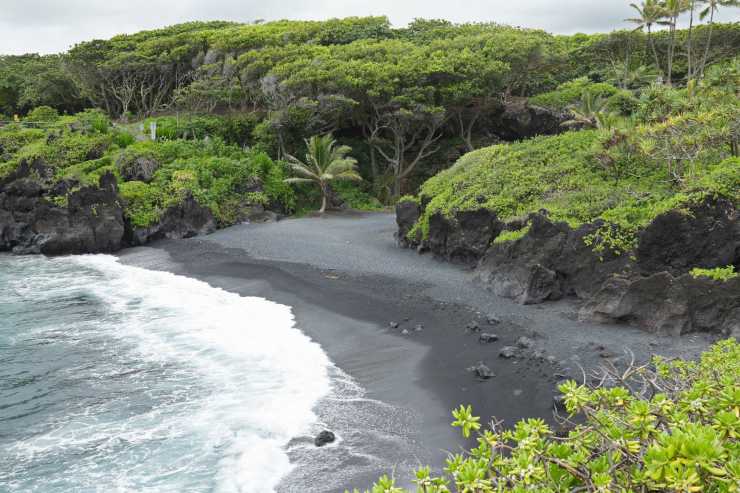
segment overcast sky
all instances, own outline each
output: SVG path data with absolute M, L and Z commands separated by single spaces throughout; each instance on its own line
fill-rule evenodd
M 107 38 L 120 33 L 129 33 L 194 20 L 221 20 L 240 21 L 288 19 L 321 19 L 350 16 L 387 15 L 395 26 L 404 26 L 415 17 L 442 18 L 457 22 L 476 21 L 491 21 L 521 26 L 543 28 L 551 32 L 562 33 L 608 31 L 628 25 L 622 20 L 632 15 L 628 0 L 467 0 L 465 2 L 450 0 L 281 0 L 0 0 L 0 53 L 17 54 L 32 52 L 51 53 L 64 51 L 78 42 L 95 38 Z M 726 21 L 740 21 L 740 9 L 725 9 L 720 18 Z

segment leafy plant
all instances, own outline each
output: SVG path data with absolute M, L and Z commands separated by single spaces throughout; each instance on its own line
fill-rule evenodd
M 361 181 L 361 177 L 356 171 L 356 159 L 346 156 L 352 150 L 347 146 L 336 146 L 336 142 L 329 134 L 324 136 L 314 136 L 306 141 L 307 152 L 305 157 L 305 161 L 301 161 L 293 156 L 288 155 L 288 166 L 299 176 L 285 179 L 285 183 L 314 183 L 318 185 L 322 194 L 322 204 L 319 212 L 324 213 L 328 204 L 329 190 L 329 183 L 335 180 Z
M 725 267 L 719 267 L 711 269 L 699 268 L 695 268 L 690 271 L 691 276 L 695 278 L 707 278 L 719 281 L 726 281 L 737 278 L 740 274 L 740 273 L 736 272 L 734 266 L 730 265 Z
M 524 419 L 508 430 L 494 419 L 485 429 L 469 407 L 456 408 L 452 425 L 460 429 L 464 438 L 477 431 L 477 447 L 448 457 L 444 475 L 434 477 L 426 466 L 417 470 L 415 482 L 419 493 L 491 493 L 536 491 L 545 493 L 605 492 L 734 492 L 740 487 L 740 345 L 732 338 L 713 345 L 698 361 L 671 360 L 655 357 L 650 364 L 635 364 L 634 360 L 621 369 L 609 364 L 593 376 L 594 386 L 569 381 L 559 386 L 567 416 L 557 416 L 561 430 L 555 429 L 540 419 Z M 392 479 L 384 477 L 370 490 L 403 492 Z

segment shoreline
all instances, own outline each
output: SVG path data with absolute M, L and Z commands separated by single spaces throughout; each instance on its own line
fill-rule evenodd
M 630 327 L 583 324 L 572 319 L 573 304 L 567 301 L 526 307 L 498 298 L 473 284 L 471 272 L 395 246 L 392 234 L 395 226 L 391 215 L 383 213 L 354 214 L 285 220 L 270 224 L 239 225 L 189 240 L 168 240 L 119 252 L 121 262 L 188 276 L 245 296 L 258 296 L 293 307 L 297 327 L 322 346 L 334 364 L 363 388 L 367 402 L 388 404 L 401 416 L 389 431 L 380 424 L 369 430 L 353 429 L 351 423 L 340 424 L 353 436 L 342 444 L 357 451 L 343 462 L 332 462 L 320 471 L 311 471 L 312 477 L 335 477 L 332 488 L 314 491 L 341 491 L 351 487 L 366 488 L 383 473 L 395 473 L 401 484 L 408 484 L 410 468 L 423 464 L 440 467 L 449 449 L 466 445 L 450 425 L 452 408 L 469 403 L 485 422 L 494 416 L 511 426 L 522 417 L 551 418 L 556 385 L 561 378 L 580 376 L 580 367 L 591 368 L 608 358 L 616 361 L 627 347 L 641 360 L 655 352 L 667 356 L 694 357 L 712 342 L 712 337 L 700 334 L 678 338 L 650 334 Z M 502 359 L 497 355 L 503 346 L 514 346 L 522 335 L 531 338 L 537 357 Z M 467 368 L 483 361 L 497 376 L 481 382 Z M 494 344 L 479 344 L 478 335 L 465 328 L 472 323 L 500 338 Z M 298 468 L 286 478 L 280 491 L 292 491 L 291 484 L 311 480 Z M 332 413 L 318 408 L 319 420 L 331 419 Z M 338 424 L 345 409 L 333 414 Z M 489 324 L 489 315 L 501 321 Z M 353 470 L 349 477 L 336 477 Z

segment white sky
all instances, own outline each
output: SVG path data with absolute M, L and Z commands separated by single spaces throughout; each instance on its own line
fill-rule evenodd
M 240 21 L 288 19 L 321 19 L 350 16 L 387 15 L 395 26 L 404 26 L 415 17 L 442 18 L 457 22 L 476 21 L 492 21 L 519 26 L 542 28 L 554 33 L 603 32 L 628 26 L 623 19 L 633 16 L 628 0 L 470 0 L 464 2 L 451 0 L 316 0 L 310 1 L 286 0 L 22 0 L 0 0 L 0 54 L 19 54 L 31 52 L 50 53 L 65 51 L 77 42 L 159 27 L 192 20 L 221 20 Z M 719 18 L 724 21 L 740 21 L 740 9 L 724 9 Z

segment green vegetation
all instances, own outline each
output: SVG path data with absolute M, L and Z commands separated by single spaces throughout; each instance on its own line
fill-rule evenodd
M 314 183 L 319 186 L 322 196 L 322 204 L 319 212 L 324 213 L 327 208 L 331 182 L 344 180 L 351 181 L 362 181 L 356 170 L 356 159 L 346 156 L 352 149 L 348 146 L 336 146 L 336 142 L 329 134 L 324 136 L 314 136 L 306 141 L 307 151 L 304 162 L 293 156 L 288 155 L 288 165 L 298 177 L 285 178 L 285 183 Z
M 612 366 L 604 368 L 600 385 L 591 387 L 570 381 L 559 386 L 568 416 L 561 418 L 562 430 L 554 429 L 539 419 L 522 420 L 511 430 L 494 421 L 486 428 L 468 405 L 455 410 L 453 426 L 460 429 L 465 438 L 477 432 L 477 446 L 464 453 L 452 454 L 447 459 L 444 476 L 434 477 L 426 466 L 418 469 L 415 482 L 420 493 L 469 492 L 483 493 L 536 491 L 545 493 L 639 491 L 729 493 L 737 490 L 740 480 L 740 346 L 733 338 L 716 344 L 697 361 L 667 360 L 656 357 L 651 364 L 618 369 Z M 404 493 L 386 475 L 371 488 L 371 493 Z
M 66 180 L 72 184 L 72 191 L 81 186 L 95 184 L 104 173 L 111 172 L 118 178 L 121 197 L 125 200 L 125 213 L 134 226 L 147 227 L 157 222 L 165 210 L 191 196 L 213 213 L 219 226 L 233 224 L 253 205 L 260 204 L 288 211 L 295 207 L 295 195 L 286 183 L 284 165 L 274 161 L 265 153 L 256 149 L 245 149 L 225 142 L 217 137 L 204 140 L 186 140 L 180 139 L 136 142 L 135 136 L 122 128 L 113 126 L 105 114 L 94 109 L 71 116 L 66 116 L 47 122 L 43 129 L 26 127 L 22 124 L 13 124 L 0 128 L 0 177 L 14 170 L 21 160 L 39 159 L 54 169 L 54 181 Z M 52 198 L 59 205 L 66 204 L 66 196 Z M 50 112 L 43 108 L 33 113 Z
M 712 279 L 718 281 L 726 281 L 737 278 L 740 274 L 736 272 L 734 266 L 730 265 L 725 267 L 718 267 L 713 269 L 695 268 L 690 271 L 691 276 L 695 278 L 703 278 L 701 277 Z
M 588 240 L 599 253 L 607 248 L 621 254 L 633 247 L 637 231 L 646 225 L 658 214 L 708 196 L 722 196 L 738 202 L 740 190 L 740 160 L 738 156 L 738 135 L 740 108 L 737 89 L 740 79 L 738 61 L 711 68 L 702 82 L 688 90 L 651 86 L 639 92 L 634 113 L 629 117 L 617 117 L 612 125 L 600 124 L 606 114 L 604 109 L 591 121 L 597 129 L 567 132 L 556 136 L 538 138 L 511 144 L 502 144 L 466 154 L 453 167 L 438 174 L 423 185 L 419 194 L 427 198 L 428 204 L 413 234 L 420 228 L 424 235 L 428 234 L 428 219 L 439 211 L 450 218 L 457 212 L 485 207 L 497 213 L 502 220 L 521 218 L 532 212 L 547 208 L 553 220 L 561 220 L 575 226 L 601 218 L 609 224 Z M 580 125 L 588 126 L 584 115 Z
M 525 227 L 518 230 L 508 230 L 501 233 L 494 239 L 494 244 L 502 244 L 508 242 L 512 242 L 524 237 L 529 231 L 529 227 Z
M 735 57 L 740 49 L 740 26 L 713 23 L 713 11 L 729 7 L 728 1 L 715 1 L 703 21 L 699 13 L 710 4 L 696 0 L 681 5 L 695 7 L 696 20 L 688 30 L 675 30 L 674 13 L 653 2 L 651 18 L 637 22 L 644 30 L 592 35 L 554 36 L 542 31 L 483 23 L 455 24 L 441 20 L 417 20 L 402 28 L 393 28 L 385 17 L 335 19 L 324 21 L 284 21 L 254 24 L 222 22 L 195 22 L 78 44 L 67 53 L 51 56 L 0 56 L 0 112 L 12 118 L 14 114 L 25 115 L 35 107 L 50 106 L 64 116 L 92 105 L 102 109 L 112 118 L 131 128 L 156 119 L 159 139 L 199 139 L 208 136 L 266 152 L 276 161 L 301 152 L 306 138 L 331 132 L 340 144 L 352 146 L 364 182 L 363 191 L 384 204 L 393 204 L 403 193 L 414 193 L 423 181 L 451 165 L 461 154 L 511 137 L 495 118 L 506 107 L 533 95 L 533 103 L 558 110 L 581 110 L 585 90 L 604 100 L 607 118 L 594 119 L 593 111 L 586 112 L 589 123 L 613 127 L 611 113 L 629 116 L 636 105 L 634 94 L 660 78 L 675 86 L 687 86 L 704 76 L 707 68 Z M 668 29 L 656 31 L 656 25 L 668 23 Z

